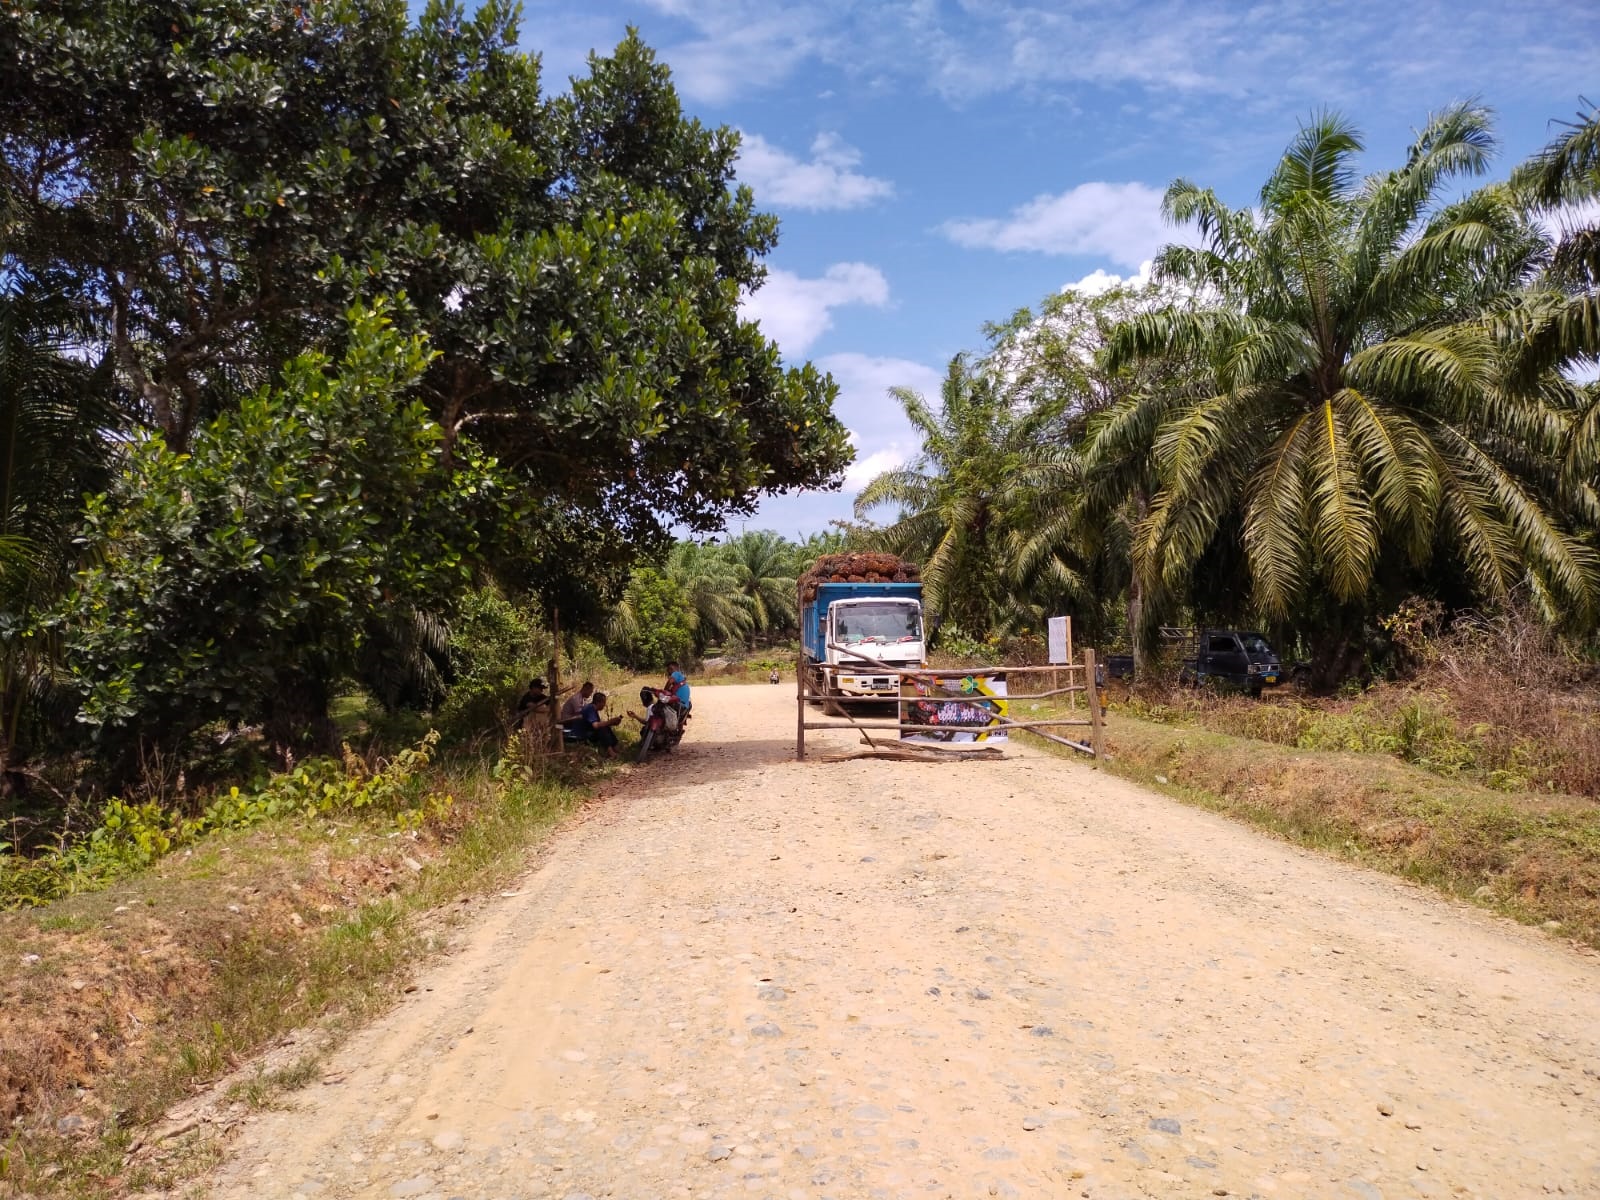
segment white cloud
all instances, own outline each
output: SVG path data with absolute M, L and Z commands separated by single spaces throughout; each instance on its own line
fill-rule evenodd
M 1100 267 L 1078 280 L 1066 283 L 1060 289 L 1064 292 L 1071 291 L 1086 297 L 1096 297 L 1120 287 L 1138 290 L 1147 287 L 1153 280 L 1153 260 L 1145 259 L 1134 274 L 1125 276 L 1109 273 Z
M 765 0 L 646 0 L 652 8 L 689 26 L 698 36 L 663 46 L 661 58 L 671 66 L 676 87 L 692 100 L 721 104 L 743 94 L 781 84 L 802 61 L 822 53 L 832 25 L 826 13 L 816 6 L 803 2 L 784 5 Z
M 771 269 L 761 289 L 742 298 L 740 311 L 746 319 L 758 322 L 766 336 L 777 342 L 786 359 L 798 359 L 833 325 L 832 309 L 854 303 L 881 308 L 888 304 L 890 292 L 887 280 L 878 268 L 859 262 L 834 264 L 819 278 L 805 278 L 783 269 Z
M 1433 0 L 1407 5 L 1355 0 L 1333 7 L 1296 0 L 1274 4 L 1149 0 L 1127 4 L 1042 4 L 1035 0 L 904 0 L 872 4 L 830 0 L 648 0 L 631 6 L 688 99 L 716 103 L 772 89 L 804 73 L 808 92 L 888 87 L 935 93 L 958 105 L 988 95 L 1028 92 L 1081 103 L 1088 89 L 1111 89 L 1120 102 L 1131 93 L 1176 100 L 1188 124 L 1224 130 L 1235 149 L 1244 116 L 1282 115 L 1325 103 L 1353 109 L 1379 94 L 1418 113 L 1447 96 L 1479 93 L 1549 106 L 1551 97 L 1579 97 L 1600 67 L 1596 38 L 1574 37 L 1572 13 L 1588 8 L 1546 0 L 1500 5 L 1452 5 Z M 530 28 L 563 27 L 574 18 L 571 0 L 530 0 Z M 1194 100 L 1226 96 L 1235 102 L 1226 114 L 1195 114 Z
M 856 462 L 847 470 L 842 489 L 836 492 L 808 492 L 762 500 L 756 517 L 747 527 L 767 526 L 804 535 L 825 528 L 830 520 L 851 518 L 855 495 L 874 475 L 910 461 L 921 447 L 919 438 L 906 419 L 899 403 L 888 394 L 889 387 L 907 387 L 936 403 L 943 373 L 922 363 L 901 358 L 846 352 L 819 357 L 814 365 L 830 373 L 840 388 L 834 411 L 846 425 L 857 452 Z M 892 510 L 872 514 L 877 518 L 892 518 Z
M 744 134 L 737 169 L 740 180 L 752 187 L 759 202 L 816 210 L 857 208 L 893 194 L 893 187 L 889 180 L 871 177 L 853 170 L 861 162 L 860 152 L 843 142 L 835 133 L 818 133 L 811 146 L 811 162 L 800 160 L 755 134 Z
M 1089 255 L 1107 258 L 1117 264 L 1137 268 L 1165 243 L 1176 239 L 1160 213 L 1161 191 L 1139 182 L 1113 183 L 1095 181 L 1078 185 L 1058 195 L 1042 195 L 1017 208 L 1006 218 L 982 218 L 948 221 L 940 228 L 950 239 L 963 246 L 1008 251 L 1027 251 L 1060 255 Z
M 942 373 L 919 362 L 900 358 L 848 352 L 819 357 L 817 367 L 830 373 L 840 388 L 834 411 L 849 429 L 858 455 L 844 479 L 844 490 L 851 498 L 878 474 L 903 465 L 916 455 L 921 445 L 898 400 L 889 394 L 891 388 L 909 388 L 937 405 Z
M 910 456 L 900 445 L 896 444 L 865 455 L 859 454 L 844 476 L 844 489 L 849 492 L 858 492 L 881 473 L 898 468 L 904 464 Z

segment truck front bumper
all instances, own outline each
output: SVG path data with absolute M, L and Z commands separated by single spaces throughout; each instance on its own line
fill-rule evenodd
M 841 694 L 866 698 L 896 698 L 900 691 L 899 675 L 873 675 L 869 673 L 858 674 L 839 674 L 835 676 L 835 684 Z

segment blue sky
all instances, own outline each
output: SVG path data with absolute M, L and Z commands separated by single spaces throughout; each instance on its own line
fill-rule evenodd
M 1600 100 L 1600 6 L 1591 1 L 1241 4 L 1145 0 L 1021 4 L 1003 0 L 525 0 L 524 46 L 543 54 L 550 87 L 561 88 L 592 48 L 608 49 L 632 23 L 672 68 L 687 112 L 745 134 L 740 176 L 783 223 L 767 286 L 746 304 L 791 362 L 813 359 L 842 385 L 838 411 L 855 436 L 859 456 L 842 492 L 770 498 L 746 525 L 804 534 L 850 512 L 852 495 L 871 474 L 915 454 L 916 444 L 886 389 L 898 384 L 933 393 L 950 355 L 981 346 L 981 326 L 1078 280 L 1133 275 L 1172 234 L 1158 217 L 1160 193 L 1178 175 L 1212 187 L 1230 204 L 1248 204 L 1300 121 L 1322 105 L 1344 111 L 1364 130 L 1372 169 L 1394 166 L 1429 110 L 1477 95 L 1498 113 L 1502 170 L 1551 138 L 1552 120 L 1572 117 L 1585 95 Z

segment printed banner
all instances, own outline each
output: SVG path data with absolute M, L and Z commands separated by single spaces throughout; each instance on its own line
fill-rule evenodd
M 940 743 L 1001 742 L 1008 740 L 1005 728 L 994 723 L 1007 714 L 1006 679 L 1003 670 L 994 673 L 952 674 L 933 674 L 904 677 L 902 688 L 903 724 L 925 727 L 914 731 L 902 730 L 901 739 L 910 742 Z

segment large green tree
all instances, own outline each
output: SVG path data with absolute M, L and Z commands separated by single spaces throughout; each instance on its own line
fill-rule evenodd
M 490 0 L 471 16 L 457 3 L 435 0 L 410 24 L 404 0 L 187 0 L 157 8 L 137 0 L 16 0 L 0 14 L 0 186 L 10 196 L 8 260 L 61 273 L 142 408 L 142 420 L 178 450 L 304 348 L 338 354 L 344 308 L 354 301 L 404 293 L 408 318 L 435 353 L 418 384 L 450 468 L 463 436 L 495 455 L 538 503 L 496 560 L 510 580 L 558 596 L 573 575 L 611 576 L 640 550 L 664 547 L 668 527 L 709 530 L 765 492 L 828 484 L 849 460 L 844 431 L 830 411 L 833 383 L 807 366 L 784 369 L 774 346 L 737 313 L 740 293 L 759 287 L 777 228 L 733 177 L 738 136 L 684 116 L 666 69 L 632 33 L 560 96 L 542 92 L 538 58 L 520 52 L 517 7 Z
M 721 546 L 688 540 L 675 543 L 666 561 L 665 573 L 677 586 L 687 601 L 689 626 L 693 634 L 696 652 L 712 645 L 740 641 L 756 625 L 753 605 L 743 588 L 740 572 Z
M 1035 470 L 1008 531 L 1006 560 L 1010 584 L 1043 615 L 1071 614 L 1084 642 L 1103 645 L 1124 632 L 1140 660 L 1147 660 L 1156 626 L 1186 598 L 1182 592 L 1149 583 L 1131 569 L 1131 545 L 1156 487 L 1149 447 L 1140 445 L 1121 455 L 1095 455 L 1093 433 L 1109 413 L 1134 407 L 1131 402 L 1155 393 L 1193 395 L 1206 379 L 1193 362 L 1173 358 L 1112 366 L 1108 360 L 1108 342 L 1121 323 L 1168 303 L 1173 297 L 1158 284 L 1122 285 L 1095 292 L 1065 289 L 989 328 L 988 369 L 1004 381 L 1012 405 L 1036 414 L 1033 435 L 1056 447 L 1049 470 Z
M 1207 363 L 1216 386 L 1201 396 L 1157 389 L 1119 403 L 1100 429 L 1098 454 L 1118 457 L 1148 446 L 1159 483 L 1135 542 L 1135 565 L 1151 579 L 1186 584 L 1203 558 L 1237 539 L 1257 612 L 1279 620 L 1321 593 L 1348 619 L 1364 610 L 1381 560 L 1412 566 L 1460 564 L 1483 597 L 1503 597 L 1526 583 L 1547 606 L 1587 622 L 1595 613 L 1596 559 L 1561 516 L 1592 509 L 1592 496 L 1564 486 L 1554 464 L 1575 399 L 1558 381 L 1530 393 L 1506 387 L 1506 357 L 1480 315 L 1534 278 L 1548 245 L 1503 186 L 1451 198 L 1456 182 L 1484 171 L 1494 145 L 1488 113 L 1475 105 L 1457 105 L 1430 118 L 1397 168 L 1361 179 L 1353 167 L 1363 142 L 1343 118 L 1325 113 L 1304 126 L 1267 180 L 1255 209 L 1234 210 L 1192 182 L 1174 182 L 1164 199 L 1168 218 L 1197 228 L 1200 245 L 1168 247 L 1157 261 L 1159 275 L 1194 297 L 1129 319 L 1112 337 L 1110 366 L 1177 357 Z
M 1574 422 L 1567 448 L 1568 464 L 1576 474 L 1592 478 L 1600 461 L 1600 388 L 1592 381 L 1600 360 L 1600 108 L 1590 108 L 1568 124 L 1560 135 L 1513 174 L 1512 185 L 1538 217 L 1555 225 L 1558 232 L 1550 263 L 1538 285 L 1491 315 L 1491 323 L 1509 347 L 1514 365 L 1513 385 L 1537 391 L 1555 370 L 1590 379 L 1579 419 Z
M 495 493 L 511 487 L 504 473 L 477 453 L 448 473 L 442 468 L 443 433 L 410 391 L 429 361 L 423 338 L 399 334 L 381 310 L 356 310 L 340 361 L 309 353 L 289 362 L 279 380 L 197 430 L 185 455 L 154 433 L 135 440 L 113 488 L 89 504 L 86 535 L 99 551 L 53 616 L 67 670 L 81 700 L 79 716 L 116 766 L 142 745 L 172 748 L 211 720 L 264 724 L 273 743 L 296 752 L 329 747 L 328 701 L 335 684 L 360 672 L 363 647 L 375 633 L 374 617 L 443 605 L 469 581 L 476 543 L 507 510 Z

